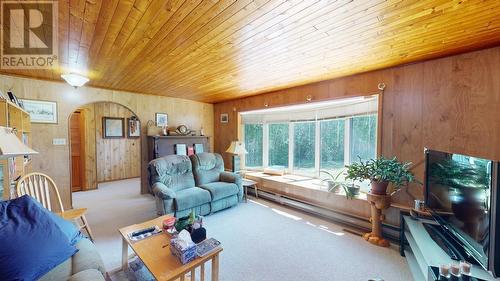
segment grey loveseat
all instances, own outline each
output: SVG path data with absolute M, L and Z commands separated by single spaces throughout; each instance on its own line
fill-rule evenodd
M 63 280 L 74 281 L 104 281 L 106 272 L 101 258 L 94 244 L 87 238 L 81 240 L 75 245 L 79 251 L 70 258 L 53 269 L 39 279 L 41 281 Z
M 241 176 L 228 172 L 224 172 L 224 166 L 222 158 L 219 154 L 207 153 L 200 153 L 190 157 L 178 155 L 170 155 L 153 160 L 148 164 L 149 180 L 150 188 L 155 197 L 157 211 L 158 215 L 171 214 L 179 218 L 186 217 L 194 210 L 196 214 L 205 215 L 236 205 L 243 195 Z

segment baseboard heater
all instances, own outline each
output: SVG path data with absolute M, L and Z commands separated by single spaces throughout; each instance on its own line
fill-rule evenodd
M 360 234 L 368 232 L 371 230 L 371 224 L 367 218 L 352 215 L 319 207 L 303 201 L 283 195 L 262 190 L 258 190 L 258 194 L 259 198 L 263 198 L 284 205 L 291 207 L 322 218 L 348 228 L 346 231 L 355 234 Z M 382 231 L 385 238 L 395 243 L 399 242 L 399 233 L 400 229 L 399 227 L 387 224 L 382 224 Z M 249 187 L 248 192 L 255 195 L 255 191 Z

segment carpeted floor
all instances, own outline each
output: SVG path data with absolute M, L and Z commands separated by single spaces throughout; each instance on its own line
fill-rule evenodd
M 237 206 L 206 217 L 205 222 L 209 237 L 214 237 L 222 242 L 224 249 L 221 255 L 220 281 L 261 281 L 292 280 L 366 281 L 375 277 L 390 281 L 411 281 L 412 278 L 405 260 L 395 248 L 380 248 L 367 243 L 358 236 L 343 231 L 340 226 L 264 200 L 251 200 L 247 203 L 241 203 Z M 134 179 L 101 185 L 97 191 L 75 193 L 73 199 L 75 207 L 89 207 L 88 219 L 96 237 L 96 244 L 103 258 L 107 269 L 111 270 L 120 266 L 121 258 L 121 242 L 117 228 L 153 218 L 155 214 L 153 198 L 149 195 L 139 195 L 139 181 Z M 117 274 L 118 279 L 125 278 L 125 274 Z
M 125 226 L 155 218 L 156 214 L 153 195 L 140 195 L 140 180 L 137 178 L 100 184 L 97 190 L 73 193 L 73 204 L 74 208 L 88 208 L 87 219 L 91 227 L 95 238 L 95 242 L 102 257 L 106 268 L 109 271 L 121 266 L 121 252 L 122 242 L 118 229 Z

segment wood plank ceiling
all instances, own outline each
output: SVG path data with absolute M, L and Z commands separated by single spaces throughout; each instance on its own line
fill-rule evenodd
M 90 76 L 92 86 L 184 98 L 212 103 L 307 83 L 496 45 L 500 44 L 500 0 L 494 0 L 310 0 L 59 0 L 59 67 L 49 70 L 0 70 L 3 73 L 55 80 L 60 80 L 60 73 L 75 72 Z

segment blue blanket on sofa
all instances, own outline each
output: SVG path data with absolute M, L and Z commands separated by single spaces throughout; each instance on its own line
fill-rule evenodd
M 54 219 L 52 214 L 32 198 L 26 195 L 19 198 L 7 201 L 0 202 L 0 275 L 2 280 L 37 280 L 55 267 L 75 254 L 77 250 L 67 235 L 63 232 Z

